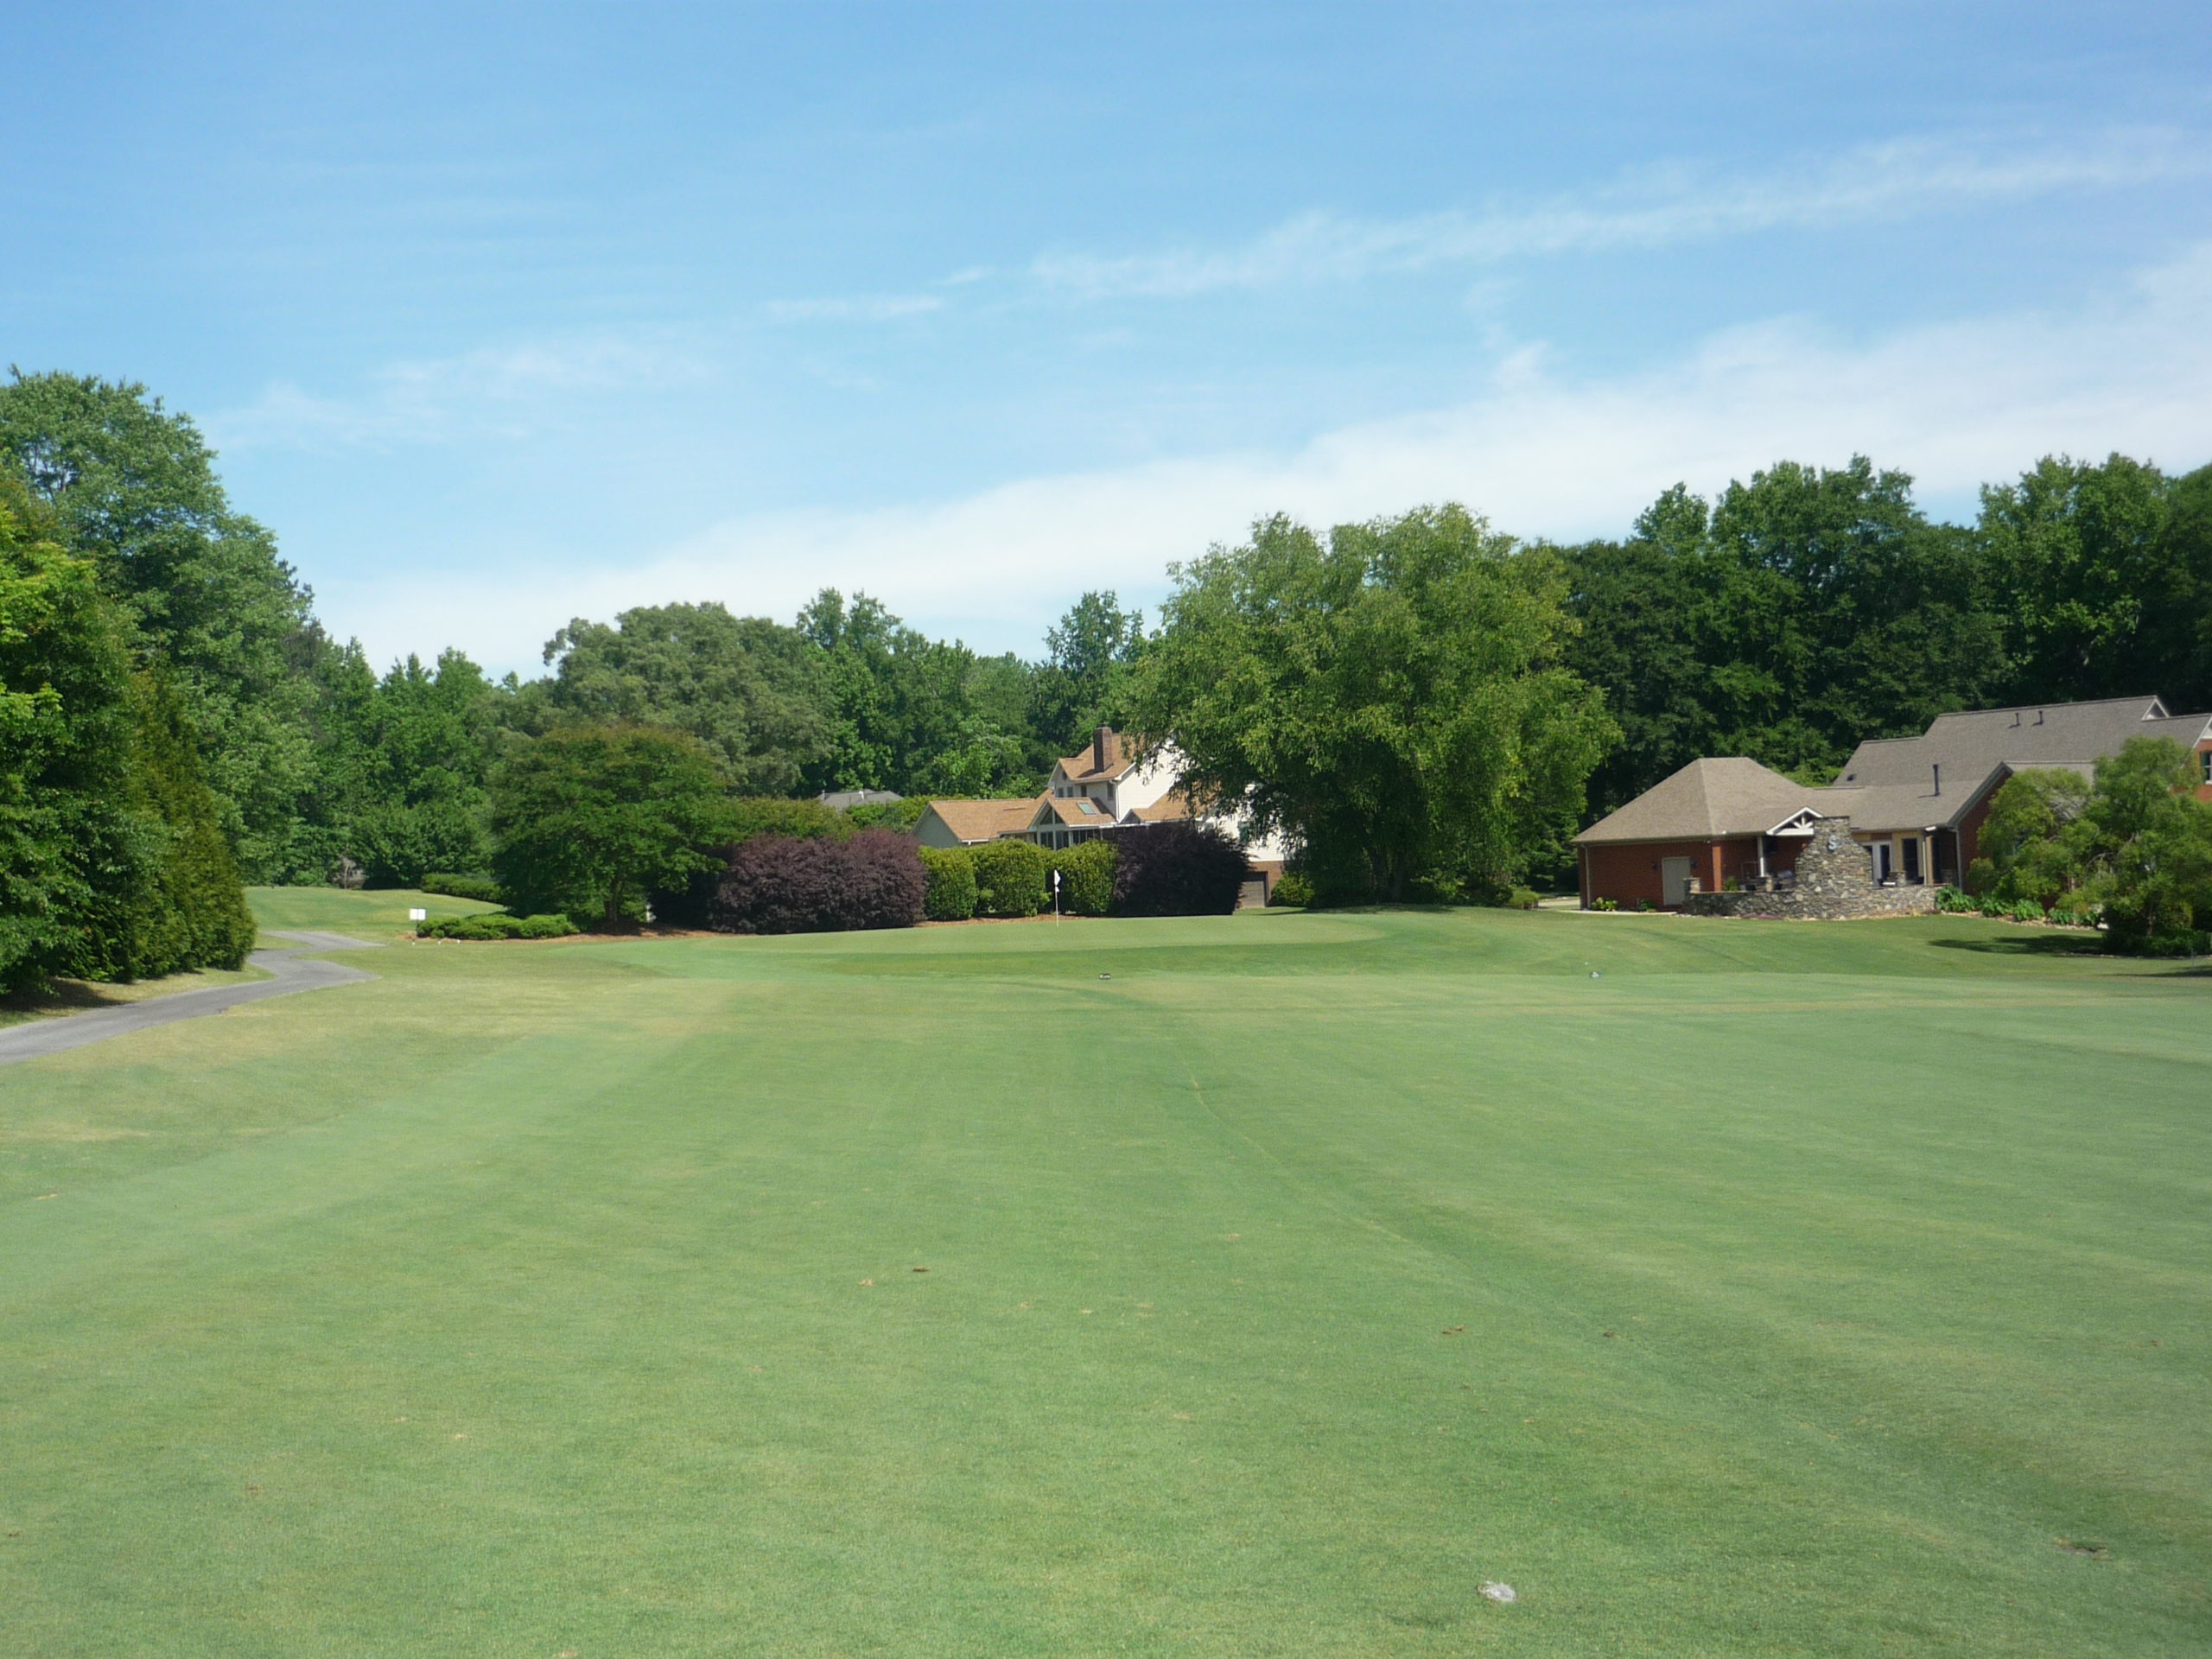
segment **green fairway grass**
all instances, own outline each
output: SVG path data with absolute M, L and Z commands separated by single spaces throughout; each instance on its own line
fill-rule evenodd
M 812 938 L 403 943 L 405 894 L 262 893 L 261 920 L 396 940 L 348 957 L 377 981 L 259 1002 L 0 1071 L 0 1654 L 60 1656 L 1219 1656 L 2181 1655 L 2212 1651 L 2212 977 L 2094 956 L 2093 937 L 1961 918 L 1821 925 L 1479 911 L 1020 923 Z

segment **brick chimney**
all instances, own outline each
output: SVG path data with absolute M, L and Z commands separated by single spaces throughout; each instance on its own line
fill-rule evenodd
M 1102 773 L 1107 769 L 1109 751 L 1113 741 L 1114 734 L 1110 727 L 1102 724 L 1096 728 L 1094 734 L 1092 771 Z

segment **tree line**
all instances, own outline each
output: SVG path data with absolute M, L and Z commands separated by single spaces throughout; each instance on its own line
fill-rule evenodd
M 1049 632 L 1035 661 L 926 637 L 868 596 L 825 589 L 787 623 L 700 603 L 645 607 L 558 630 L 539 677 L 493 679 L 459 651 L 378 667 L 325 632 L 270 531 L 232 505 L 198 429 L 136 384 L 20 372 L 0 389 L 0 982 L 56 971 L 135 972 L 243 949 L 237 882 L 321 882 L 348 868 L 380 885 L 493 871 L 577 804 L 564 755 L 612 791 L 683 773 L 683 798 L 722 803 L 654 832 L 689 846 L 660 876 L 673 887 L 738 799 L 862 787 L 941 797 L 1030 794 L 1100 721 L 1173 738 L 1192 762 L 1192 787 L 1296 838 L 1311 887 L 1324 897 L 1492 899 L 1556 874 L 1575 829 L 1701 753 L 1744 753 L 1821 783 L 1862 738 L 1910 734 L 1948 709 L 2158 691 L 2177 707 L 2212 705 L 2212 467 L 2175 477 L 2139 461 L 2049 459 L 1984 492 L 1973 524 L 1935 522 L 1914 502 L 1910 478 L 1859 459 L 1833 470 L 1783 462 L 1704 501 L 1680 486 L 1660 496 L 1620 540 L 1522 543 L 1458 506 L 1319 531 L 1277 517 L 1176 569 L 1157 629 L 1108 591 L 1086 594 Z M 645 904 L 639 880 L 579 877 L 607 915 Z

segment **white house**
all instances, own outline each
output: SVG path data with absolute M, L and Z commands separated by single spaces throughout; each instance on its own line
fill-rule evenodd
M 1282 870 L 1287 854 L 1279 835 L 1247 838 L 1243 812 L 1197 814 L 1188 793 L 1179 786 L 1182 759 L 1172 744 L 1146 745 L 1141 740 L 1101 725 L 1085 751 L 1057 760 L 1046 791 L 1021 829 L 1006 831 L 1044 846 L 1058 848 L 1127 827 L 1200 816 L 1212 817 L 1243 843 L 1263 900 Z

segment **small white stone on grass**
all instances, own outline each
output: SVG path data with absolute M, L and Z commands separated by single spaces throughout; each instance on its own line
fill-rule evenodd
M 1513 1603 L 1518 1599 L 1512 1586 L 1500 1582 L 1486 1581 L 1480 1585 L 1480 1592 L 1484 1596 L 1499 1603 Z

